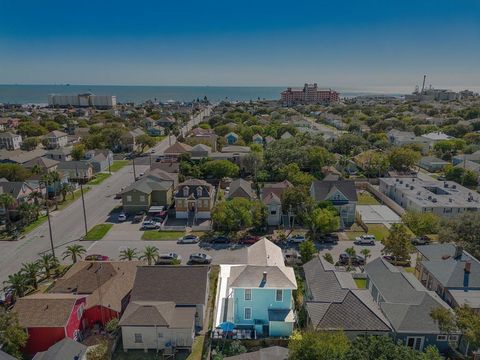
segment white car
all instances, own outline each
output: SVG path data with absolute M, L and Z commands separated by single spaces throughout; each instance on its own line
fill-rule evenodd
M 366 235 L 362 235 L 356 238 L 354 242 L 354 244 L 361 245 L 375 245 L 375 241 L 376 239 L 375 235 L 372 235 L 368 234 Z
M 157 151 L 155 149 L 151 149 L 150 153 L 153 154 Z
M 178 243 L 181 244 L 194 244 L 199 242 L 199 237 L 195 235 L 191 234 L 187 235 L 186 235 L 178 239 Z
M 158 222 L 153 221 L 149 220 L 147 220 L 143 222 L 142 227 L 144 229 L 159 229 L 161 226 L 162 225 Z
M 294 243 L 301 243 L 305 241 L 306 239 L 305 235 L 297 234 L 296 235 L 292 235 L 288 237 L 288 241 Z
M 126 221 L 127 217 L 125 213 L 121 212 L 118 216 L 118 220 L 119 222 L 123 222 Z

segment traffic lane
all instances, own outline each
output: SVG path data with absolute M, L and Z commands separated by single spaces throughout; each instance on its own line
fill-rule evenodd
M 382 256 L 382 252 L 383 246 L 379 241 L 375 242 L 375 245 L 367 245 L 363 246 L 354 244 L 353 241 L 340 241 L 336 244 L 321 244 L 317 245 L 318 251 L 319 249 L 319 254 L 324 255 L 327 253 L 331 254 L 334 260 L 338 260 L 341 253 L 344 253 L 347 248 L 353 247 L 358 255 L 363 256 L 360 252 L 364 249 L 368 249 L 370 252 L 370 256 L 367 260 L 367 262 L 373 260 Z

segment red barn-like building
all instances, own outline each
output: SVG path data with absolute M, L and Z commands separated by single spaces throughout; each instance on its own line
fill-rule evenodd
M 60 279 L 56 283 L 54 287 L 50 290 L 50 293 L 82 295 L 86 297 L 85 312 L 84 316 L 85 320 L 85 325 L 90 328 L 96 324 L 103 326 L 113 318 L 119 318 L 128 304 L 130 293 L 132 289 L 137 267 L 142 262 L 134 261 L 108 261 L 104 262 L 84 261 L 79 261 L 71 267 L 67 273 Z
M 32 355 L 40 351 L 45 351 L 51 346 L 66 337 L 76 340 L 81 338 L 84 329 L 86 324 L 84 320 L 86 299 L 84 296 L 80 296 L 68 294 L 36 294 L 18 299 L 13 310 L 18 316 L 19 324 L 27 330 L 29 337 L 25 350 L 24 348 L 25 353 Z

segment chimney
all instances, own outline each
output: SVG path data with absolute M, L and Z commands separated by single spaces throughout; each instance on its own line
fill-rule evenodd
M 267 279 L 267 272 L 265 271 L 264 270 L 263 275 L 262 282 L 265 283 L 266 283 Z
M 471 266 L 471 262 L 472 261 L 468 260 L 465 262 L 464 271 L 464 282 L 463 280 L 464 291 L 468 291 L 469 284 L 470 270 Z
M 463 252 L 463 247 L 458 245 L 456 246 L 455 247 L 455 253 L 454 258 L 457 259 L 461 259 Z
M 471 269 L 471 261 L 469 260 L 468 259 L 465 263 L 464 270 L 466 273 L 470 273 Z

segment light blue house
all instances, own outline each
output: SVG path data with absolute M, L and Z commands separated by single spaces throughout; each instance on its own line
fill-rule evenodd
M 295 320 L 292 292 L 297 286 L 293 268 L 285 266 L 281 249 L 267 239 L 263 239 L 248 248 L 248 265 L 221 265 L 219 292 L 217 307 L 216 325 L 226 321 L 234 323 L 236 329 L 242 329 L 251 330 L 255 337 L 287 337 L 291 335 Z
M 226 140 L 229 145 L 235 144 L 238 141 L 239 137 L 238 135 L 232 132 L 229 132 L 225 137 Z
M 253 135 L 252 139 L 253 143 L 260 144 L 258 145 L 263 145 L 263 138 L 260 134 L 256 133 L 258 134 Z

